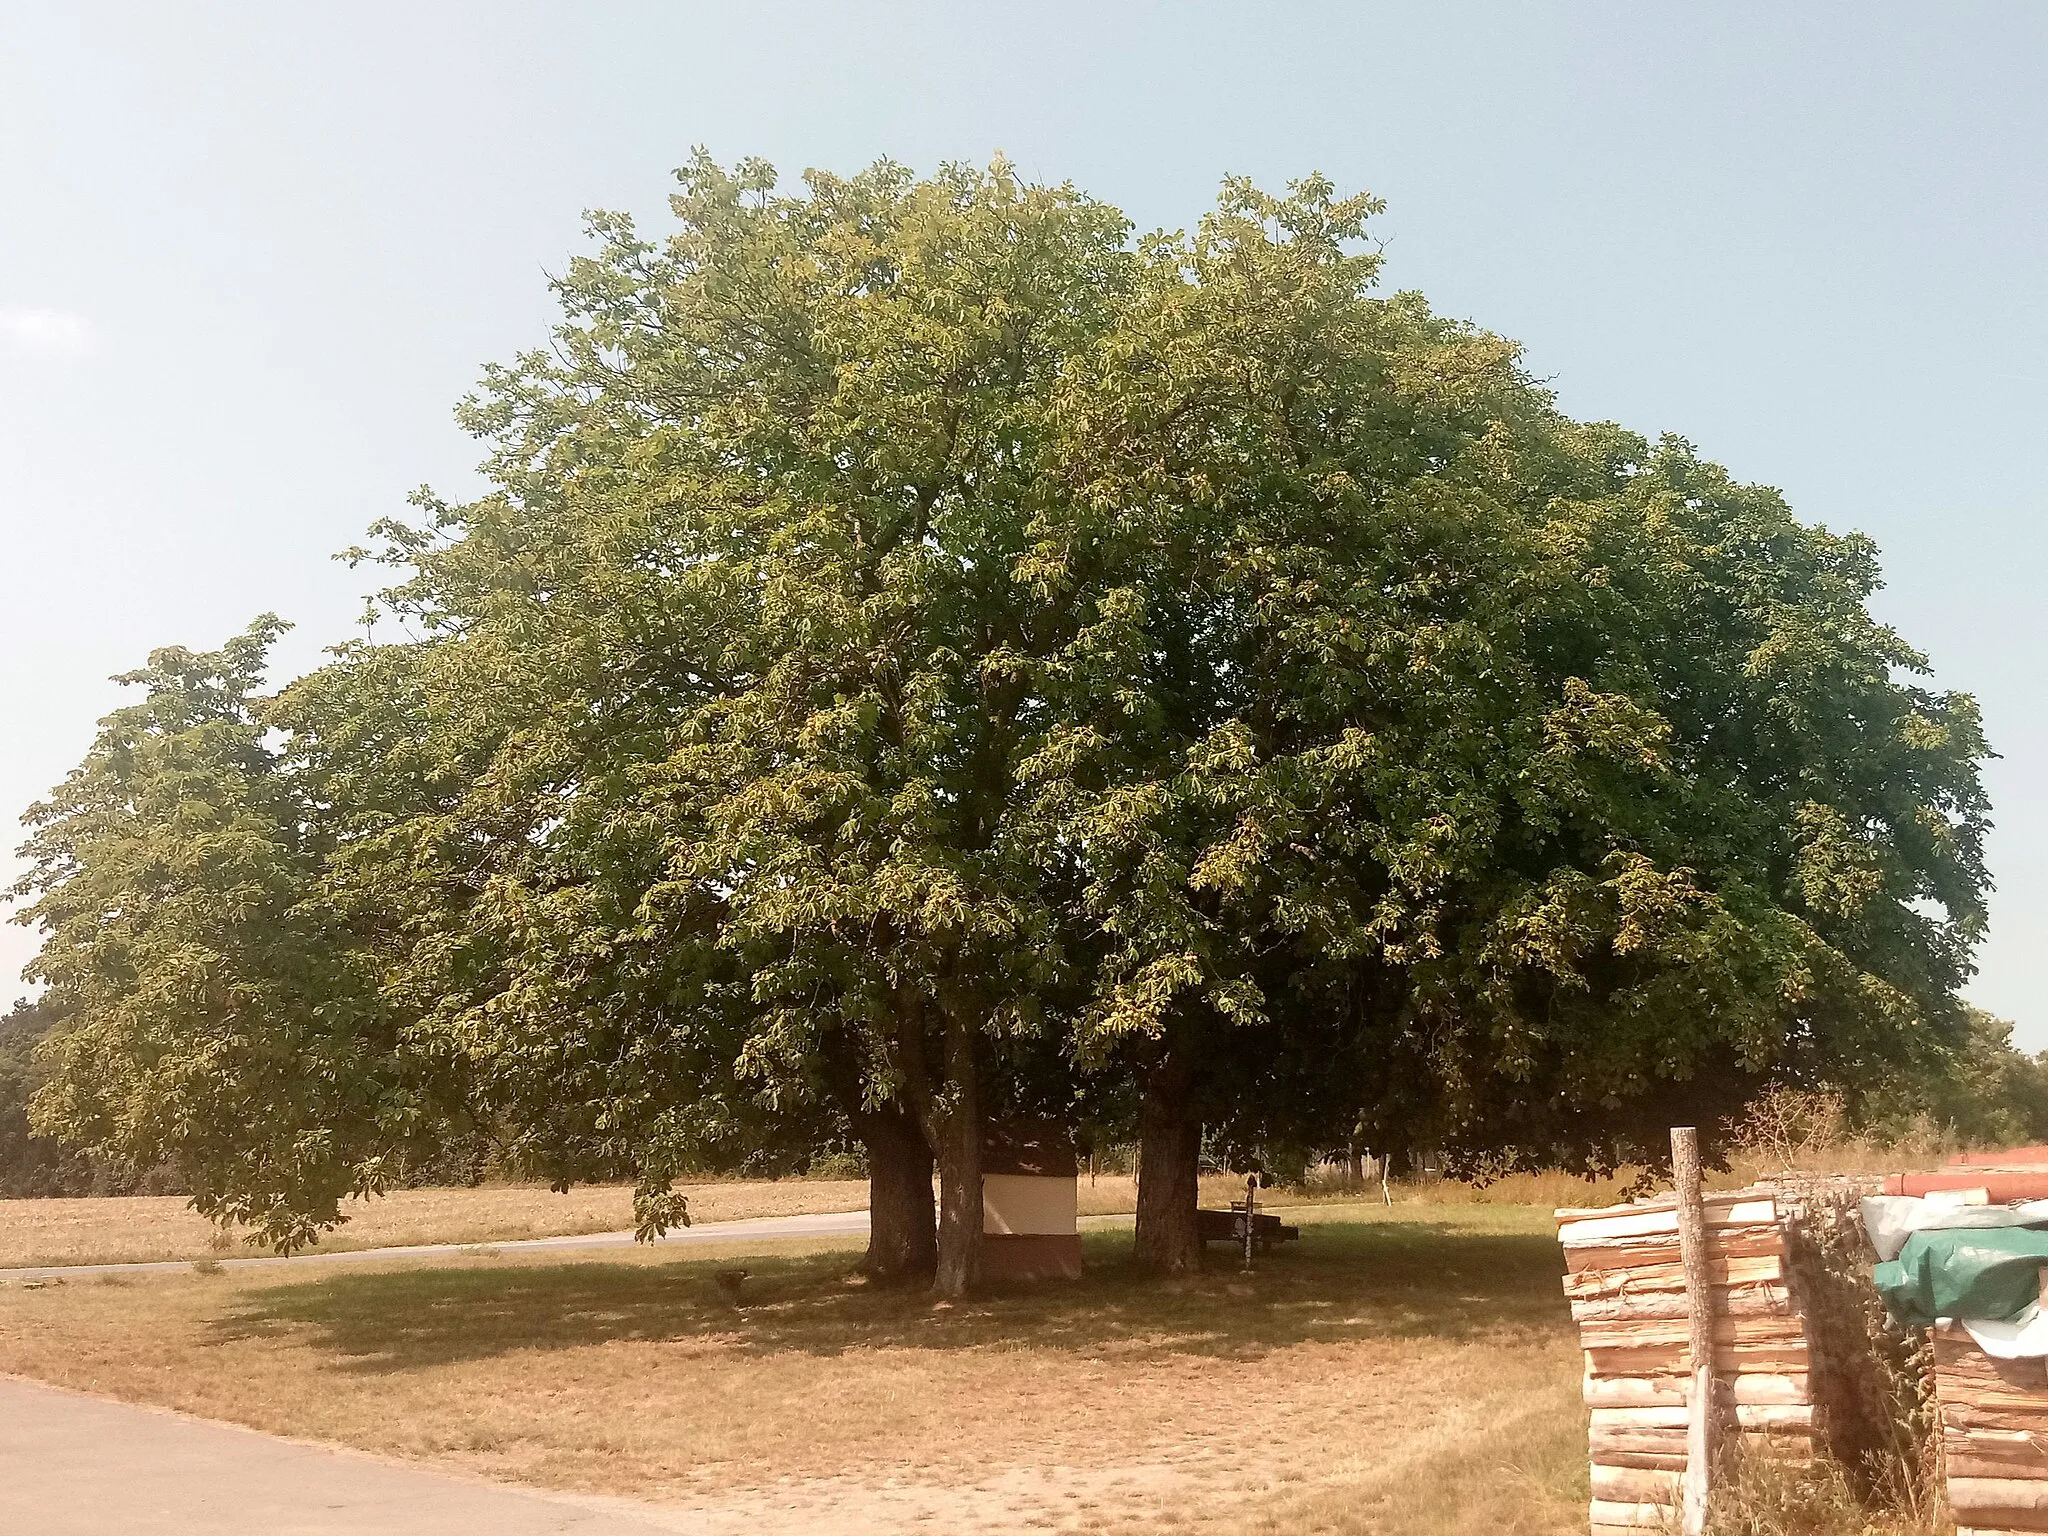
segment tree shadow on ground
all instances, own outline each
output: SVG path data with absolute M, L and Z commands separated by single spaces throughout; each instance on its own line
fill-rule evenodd
M 347 1274 L 250 1291 L 241 1306 L 211 1325 L 218 1342 L 288 1334 L 326 1354 L 342 1369 L 387 1374 L 529 1350 L 567 1349 L 618 1341 L 661 1341 L 761 1355 L 792 1351 L 824 1356 L 865 1349 L 989 1350 L 1051 1348 L 1141 1362 L 1177 1355 L 1246 1362 L 1292 1345 L 1391 1339 L 1464 1340 L 1499 1330 L 1563 1332 L 1569 1327 L 1555 1239 L 1540 1233 L 1477 1232 L 1447 1222 L 1324 1222 L 1306 1227 L 1301 1243 L 1262 1259 L 1248 1276 L 1233 1256 L 1212 1256 L 1210 1270 L 1193 1279 L 1161 1281 L 1132 1270 L 1129 1233 L 1087 1234 L 1088 1273 L 1079 1281 L 1007 1288 L 953 1306 L 936 1306 L 925 1294 L 883 1291 L 848 1279 L 848 1253 L 746 1257 L 745 1306 L 726 1304 L 712 1278 L 734 1259 L 423 1268 Z

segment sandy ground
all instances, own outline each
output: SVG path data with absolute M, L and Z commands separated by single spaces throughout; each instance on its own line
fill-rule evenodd
M 641 1500 L 648 1518 L 716 1536 L 788 1531 L 860 1536 L 891 1532 L 1166 1532 L 1560 1536 L 1583 1519 L 1583 1419 L 1576 1400 L 1577 1365 L 1546 1213 L 1505 1207 L 1303 1209 L 1304 1243 L 1247 1277 L 1230 1261 L 1196 1281 L 1164 1286 L 1129 1274 L 1124 1232 L 1095 1232 L 1083 1282 L 990 1296 L 951 1308 L 848 1284 L 846 1246 L 787 1244 L 775 1254 L 626 1252 L 569 1263 L 481 1256 L 435 1267 L 372 1265 L 281 1283 L 273 1271 L 0 1289 L 0 1370 L 562 1494 Z M 750 1271 L 744 1308 L 723 1304 L 710 1272 L 740 1262 Z

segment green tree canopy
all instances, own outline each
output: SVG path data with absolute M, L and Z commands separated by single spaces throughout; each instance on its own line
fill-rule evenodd
M 321 822 L 279 769 L 254 706 L 268 647 L 283 625 L 267 616 L 215 653 L 159 649 L 144 669 L 117 679 L 145 695 L 107 718 L 83 764 L 26 818 L 32 830 L 17 896 L 33 898 L 18 916 L 46 932 L 32 971 L 60 1025 L 44 1048 L 53 1075 L 34 1100 L 37 1129 L 62 1136 L 113 1168 L 172 1168 L 211 1218 L 246 1223 L 287 1249 L 338 1219 L 340 1199 L 388 1183 L 396 1159 L 431 1129 L 431 1113 L 396 1056 L 397 1028 L 359 967 L 353 936 L 332 921 L 321 898 Z
M 1951 1051 L 1965 1029 L 1955 998 L 1982 922 L 1983 744 L 1971 700 L 1918 685 L 1927 664 L 1869 613 L 1875 551 L 1797 521 L 1774 491 L 1737 484 L 1686 446 L 1566 419 L 1505 341 L 1378 288 L 1371 203 L 1311 177 L 1277 198 L 1235 180 L 1195 230 L 1134 240 L 1117 210 L 997 165 L 918 178 L 892 164 L 783 191 L 768 166 L 695 159 L 660 239 L 609 213 L 556 287 L 565 312 L 552 346 L 490 373 L 464 419 L 490 446 L 488 496 L 380 527 L 403 643 L 353 645 L 262 712 L 284 735 L 266 747 L 237 652 L 177 687 L 221 690 L 201 789 L 141 803 L 135 839 L 182 849 L 196 836 L 187 798 L 236 828 L 254 899 L 213 910 L 202 930 L 264 1029 L 332 1092 L 299 1111 L 286 1078 L 252 1074 L 222 1126 L 284 1104 L 207 1183 L 264 1212 L 374 1174 L 376 1137 L 456 1103 L 477 1106 L 557 1179 L 633 1167 L 653 1225 L 681 1168 L 850 1131 L 894 1159 L 909 1218 L 935 1155 L 942 1175 L 938 1280 L 957 1293 L 976 1273 L 982 1122 L 1015 1109 L 1135 1104 L 1145 1143 L 1140 1248 L 1167 1268 L 1192 1262 L 1193 1161 L 1201 1134 L 1440 1147 L 1465 1160 L 1606 1160 L 1641 1146 L 1645 1127 L 1730 1107 L 1771 1077 L 1854 1082 Z M 185 1049 L 139 971 L 90 932 L 102 885 L 127 890 L 126 843 L 93 839 L 95 784 L 122 784 L 118 716 L 79 779 L 40 813 L 31 917 L 53 929 L 44 966 L 77 1028 L 52 1117 L 112 1125 L 86 1086 Z M 328 1113 L 347 1129 L 301 1173 L 278 1138 Z M 188 728 L 148 718 L 149 740 L 188 743 Z

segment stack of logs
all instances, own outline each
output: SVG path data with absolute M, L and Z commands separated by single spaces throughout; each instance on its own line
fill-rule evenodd
M 2007 1532 L 2048 1532 L 2048 1363 L 2039 1358 L 1996 1360 L 1986 1355 L 1961 1325 L 1944 1321 L 1932 1331 L 1936 1392 L 1948 1495 L 1959 1536 L 2000 1536 Z
M 1591 1525 L 1595 1536 L 1622 1536 L 1648 1527 L 1674 1529 L 1686 1465 L 1689 1385 L 1688 1303 L 1675 1195 L 1624 1206 L 1555 1212 L 1568 1271 L 1564 1279 L 1585 1360 L 1584 1395 L 1590 1409 Z M 1810 1349 L 1804 1320 L 1788 1282 L 1785 1223 L 1772 1190 L 1753 1189 L 1707 1195 L 1703 1200 L 1721 1421 L 1779 1454 L 1810 1455 L 1816 1419 L 1809 1388 Z

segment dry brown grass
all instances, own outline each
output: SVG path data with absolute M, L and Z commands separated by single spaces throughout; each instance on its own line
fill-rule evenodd
M 532 1185 L 495 1185 L 472 1189 L 404 1190 L 350 1205 L 351 1220 L 321 1240 L 320 1249 L 338 1251 L 427 1243 L 477 1244 L 625 1229 L 632 1224 L 630 1189 L 622 1186 L 585 1186 L 561 1195 Z M 180 1197 L 122 1197 L 88 1199 L 0 1200 L 0 1268 L 156 1260 L 194 1260 L 247 1251 L 237 1235 L 224 1239 Z M 1627 1168 L 1594 1180 L 1558 1172 L 1514 1174 L 1485 1184 L 1450 1180 L 1396 1181 L 1389 1192 L 1395 1205 L 1596 1206 L 1619 1201 L 1642 1172 Z M 864 1180 L 719 1181 L 689 1186 L 692 1218 L 699 1222 L 865 1209 L 867 1193 Z M 1900 1153 L 1846 1140 L 1795 1159 L 1810 1171 L 1870 1171 L 1901 1166 Z M 1082 1216 L 1127 1214 L 1135 1210 L 1135 1178 L 1106 1173 L 1079 1180 L 1078 1203 Z M 1261 1192 L 1272 1208 L 1372 1201 L 1378 1193 L 1333 1182 Z M 1709 1187 L 1740 1187 L 1784 1168 L 1784 1160 L 1754 1154 L 1737 1157 L 1728 1171 L 1709 1175 Z M 1209 1174 L 1200 1180 L 1203 1204 L 1220 1208 L 1244 1196 L 1241 1177 Z
M 1731 1449 L 1718 1464 L 1707 1526 L 1708 1536 L 1954 1536 L 1955 1526 L 1941 1509 L 1929 1506 L 1916 1511 L 1871 1509 L 1858 1498 L 1843 1467 L 1824 1457 L 1805 1464 Z
M 404 1190 L 349 1204 L 350 1221 L 320 1240 L 325 1252 L 427 1243 L 482 1244 L 529 1238 L 622 1230 L 632 1225 L 631 1190 L 624 1186 L 583 1186 L 561 1194 L 533 1185 L 494 1185 L 474 1188 Z M 225 1239 L 180 1196 L 0 1200 L 0 1269 L 94 1263 L 203 1259 L 248 1251 L 238 1234 Z M 727 1180 L 687 1186 L 693 1222 L 703 1222 L 866 1209 L 868 1191 L 864 1180 Z M 1082 1215 L 1126 1215 L 1135 1209 L 1135 1179 L 1125 1174 L 1080 1179 L 1079 1208 Z M 1203 1201 L 1220 1206 L 1243 1196 L 1242 1180 L 1215 1175 L 1202 1180 Z M 1275 1191 L 1276 1203 L 1303 1198 Z
M 1558 1260 L 1547 1209 L 1328 1205 L 1300 1209 L 1305 1239 L 1246 1277 L 1228 1259 L 1194 1282 L 1160 1285 L 1129 1273 L 1127 1232 L 1091 1231 L 1087 1279 L 949 1306 L 848 1283 L 848 1251 L 813 1242 L 746 1256 L 748 1304 L 737 1312 L 720 1302 L 708 1273 L 733 1261 L 714 1249 L 633 1251 L 582 1262 L 505 1257 L 307 1273 L 168 1274 L 0 1292 L 0 1370 L 219 1418 L 558 1488 L 650 1498 L 687 1529 L 730 1536 L 770 1529 L 867 1536 L 917 1525 L 953 1533 L 1041 1530 L 1389 1536 L 1563 1536 L 1583 1520 L 1584 1479 L 1577 1351 L 1557 1283 Z
M 585 1186 L 560 1195 L 538 1185 L 499 1185 L 476 1188 L 403 1190 L 350 1204 L 351 1219 L 319 1243 L 322 1250 L 348 1250 L 427 1243 L 477 1244 L 538 1237 L 620 1230 L 632 1226 L 631 1189 L 620 1186 Z M 183 1197 L 0 1200 L 0 1268 L 159 1260 L 191 1260 L 249 1251 L 231 1234 L 223 1245 L 216 1227 L 192 1211 Z M 689 1186 L 692 1220 L 700 1222 L 865 1209 L 867 1193 L 864 1180 L 736 1181 Z
M 1105 1173 L 1093 1176 L 1083 1172 L 1078 1179 L 1078 1210 L 1083 1216 L 1130 1214 L 1136 1210 L 1136 1179 L 1134 1175 Z M 1205 1207 L 1223 1208 L 1243 1198 L 1245 1186 L 1242 1176 L 1220 1175 L 1203 1175 L 1199 1182 L 1199 1199 Z M 1321 1198 L 1319 1193 L 1309 1191 L 1276 1190 L 1260 1194 L 1261 1203 L 1298 1204 Z M 1357 1190 L 1343 1191 L 1337 1198 L 1354 1203 L 1362 1198 Z

